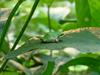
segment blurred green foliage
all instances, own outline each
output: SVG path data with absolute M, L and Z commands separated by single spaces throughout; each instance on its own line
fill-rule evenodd
M 56 32 L 61 32 L 63 33 L 65 31 L 79 29 L 83 28 L 100 27 L 100 15 L 99 17 L 100 12 L 99 7 L 100 9 L 100 0 L 40 0 L 40 2 L 34 14 L 31 19 L 27 28 L 18 45 L 16 46 L 18 46 L 15 51 L 13 51 L 9 52 L 9 51 L 20 32 L 23 26 L 22 26 L 25 22 L 29 14 L 33 4 L 35 0 L 25 0 L 17 11 L 12 20 L 11 25 L 11 26 L 2 46 L 0 49 L 0 64 L 4 63 L 3 62 L 3 59 L 11 59 L 16 62 L 9 62 L 4 72 L 1 72 L 0 75 L 26 75 L 24 74 L 33 75 L 65 75 L 73 75 L 69 73 L 75 71 L 74 75 L 77 75 L 78 69 L 82 69 L 76 65 L 84 65 L 89 68 L 87 68 L 84 72 L 86 72 L 85 74 L 90 75 L 99 75 L 100 73 L 100 63 L 99 65 L 100 57 L 100 50 L 99 52 L 100 46 L 99 48 L 100 42 L 100 38 L 96 36 L 89 31 L 82 32 L 70 34 L 70 32 L 68 35 L 64 34 L 65 35 L 61 38 L 61 42 L 55 43 L 41 43 L 40 39 L 38 37 L 42 36 L 50 32 L 49 30 L 48 15 L 47 10 L 49 6 L 50 8 L 50 14 L 51 31 Z M 19 0 L 0 0 L 0 36 L 1 35 L 3 27 L 4 27 L 6 19 L 7 19 L 8 15 L 13 8 L 17 2 Z M 63 50 L 63 48 L 65 48 L 68 47 L 69 49 L 69 52 Z M 68 68 L 71 66 L 75 69 L 72 71 Z M 80 75 L 85 75 L 82 71 L 79 72 Z M 76 66 L 77 70 L 73 67 Z M 74 54 L 76 51 L 76 57 Z M 17 63 L 17 66 L 13 64 Z M 3 12 L 1 9 L 4 9 Z M 7 14 L 6 16 L 3 14 Z M 73 47 L 74 48 L 69 48 L 71 47 Z

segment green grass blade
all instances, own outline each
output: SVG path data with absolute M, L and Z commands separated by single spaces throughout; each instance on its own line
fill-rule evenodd
M 11 50 L 12 51 L 13 51 L 21 38 L 27 27 L 30 21 L 32 16 L 34 13 L 37 6 L 39 2 L 39 0 L 35 0 L 35 3 L 34 3 L 30 13 L 28 17 L 28 18 L 23 26 L 22 30 L 21 30 L 19 35 L 18 36 L 18 37 L 13 46 Z
M 28 25 L 28 24 L 31 19 L 31 18 L 34 13 L 37 6 L 40 0 L 35 0 L 35 3 L 34 3 L 30 13 L 27 20 L 26 21 L 19 35 L 12 48 L 10 51 L 13 51 L 17 45 L 22 36 Z M 7 63 L 9 59 L 6 59 L 2 65 L 0 69 L 1 71 L 5 68 L 6 64 Z
M 19 0 L 11 12 L 9 16 L 3 29 L 3 31 L 1 35 L 0 42 L 0 48 L 3 43 L 5 37 L 10 26 L 11 22 L 11 21 L 17 10 L 22 3 L 22 2 L 26 0 Z

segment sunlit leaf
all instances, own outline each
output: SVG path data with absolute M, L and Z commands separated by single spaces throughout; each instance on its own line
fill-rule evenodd
M 73 59 L 67 62 L 63 65 L 60 66 L 59 70 L 62 74 L 66 74 L 68 72 L 68 68 L 69 66 L 78 65 L 88 65 L 86 66 L 90 67 L 91 70 L 95 71 L 100 72 L 100 67 L 99 69 L 100 65 L 100 62 L 99 64 L 100 60 L 98 59 L 97 59 L 90 57 L 81 57 L 79 58 Z

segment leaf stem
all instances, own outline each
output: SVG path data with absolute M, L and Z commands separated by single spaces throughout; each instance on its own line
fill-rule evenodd
M 51 25 L 50 14 L 50 7 L 48 5 L 48 12 L 47 10 L 48 18 L 48 25 L 49 31 L 50 33 L 52 28 Z
M 32 15 L 33 15 L 36 8 L 40 0 L 35 0 L 35 3 L 34 3 L 30 13 L 24 25 L 23 26 L 23 27 L 20 33 L 19 34 L 19 35 L 12 48 L 10 51 L 13 51 L 17 45 L 21 38 L 28 25 L 28 24 L 31 19 Z M 0 69 L 0 71 L 3 71 L 9 59 L 6 59 L 4 63 L 2 65 Z

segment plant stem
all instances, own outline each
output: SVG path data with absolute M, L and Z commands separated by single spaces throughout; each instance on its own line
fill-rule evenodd
M 23 27 L 20 33 L 19 34 L 19 35 L 12 48 L 10 51 L 13 51 L 17 45 L 21 38 L 28 25 L 28 24 L 31 19 L 32 15 L 33 15 L 36 8 L 40 0 L 35 0 L 35 3 L 34 3 L 30 13 L 28 17 L 28 18 L 23 26 Z M 2 66 L 1 66 L 0 70 L 2 70 L 3 71 L 9 59 L 6 59 Z
M 47 9 L 48 21 L 48 25 L 49 31 L 50 33 L 52 29 L 50 17 L 50 8 L 54 1 L 55 0 L 51 0 L 53 1 L 47 6 L 48 10 Z
M 52 29 L 51 25 L 50 14 L 50 6 L 48 6 L 48 12 L 47 10 L 48 16 L 48 25 L 49 31 L 50 33 Z M 50 49 L 50 55 L 51 57 L 53 53 Z
M 11 24 L 11 21 L 16 12 L 19 7 L 23 2 L 24 1 L 26 0 L 19 0 L 11 12 L 9 16 L 3 29 L 3 31 L 1 35 L 0 42 L 0 49 L 2 45 L 5 37 L 9 28 Z
M 38 4 L 39 0 L 35 0 L 35 3 L 34 3 L 30 13 L 28 17 L 28 18 L 23 26 L 23 27 L 19 35 L 12 48 L 11 51 L 13 51 L 21 38 L 27 27 L 29 22 L 31 19 L 32 15 L 33 15 L 36 8 Z
M 48 12 L 47 10 L 48 18 L 48 24 L 49 32 L 50 32 L 52 28 L 51 25 L 50 14 L 50 7 L 48 5 Z
M 50 55 L 52 58 L 53 54 L 53 50 L 50 50 Z

